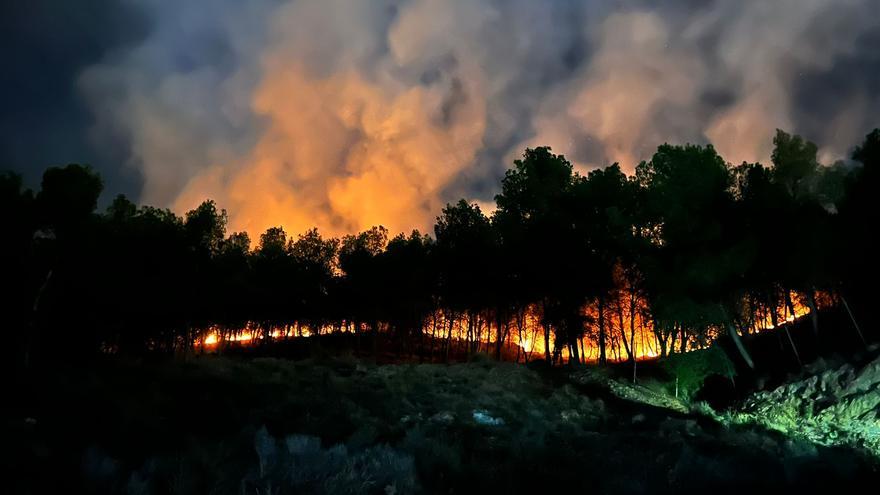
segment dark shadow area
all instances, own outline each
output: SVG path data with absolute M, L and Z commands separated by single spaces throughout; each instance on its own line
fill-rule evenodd
M 877 481 L 877 462 L 851 450 L 818 447 L 754 426 L 724 426 L 708 418 L 621 399 L 599 387 L 572 385 L 561 368 L 537 373 L 520 366 L 486 363 L 451 365 L 374 365 L 353 360 L 324 359 L 295 362 L 270 359 L 245 360 L 205 357 L 182 363 L 105 362 L 83 367 L 48 370 L 15 387 L 16 407 L 5 413 L 4 456 L 17 475 L 11 492 L 50 493 L 60 491 L 124 492 L 139 482 L 154 490 L 237 492 L 242 485 L 264 490 L 273 479 L 281 493 L 295 493 L 329 481 L 333 455 L 345 455 L 348 463 L 372 455 L 370 476 L 430 492 L 442 492 L 459 487 L 490 492 L 526 493 L 561 484 L 598 493 L 696 493 L 708 489 L 729 493 L 738 490 L 773 489 L 815 493 L 861 481 Z M 286 449 L 290 442 L 311 442 L 317 442 L 305 457 Z M 283 452 L 286 474 L 260 470 Z M 314 477 L 293 482 L 284 476 L 307 471 Z M 477 421 L 476 411 L 502 423 Z M 385 486 L 372 486 L 362 491 L 382 494 Z M 279 440 L 278 454 L 264 443 Z

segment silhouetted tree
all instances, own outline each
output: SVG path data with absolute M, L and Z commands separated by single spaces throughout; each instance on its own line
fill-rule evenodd
M 474 334 L 481 310 L 490 307 L 492 303 L 490 292 L 495 289 L 492 278 L 496 238 L 489 220 L 482 212 L 478 205 L 461 200 L 456 205 L 447 205 L 437 219 L 434 229 L 437 240 L 435 253 L 438 266 L 440 304 L 451 312 L 450 318 L 454 319 L 456 315 L 464 315 L 467 319 L 467 345 L 472 346 L 476 341 Z M 453 322 L 449 320 L 447 328 L 446 353 L 448 357 Z
M 681 146 L 661 145 L 649 162 L 643 162 L 638 166 L 637 175 L 647 191 L 647 206 L 651 220 L 660 232 L 660 238 L 645 266 L 645 274 L 648 284 L 662 355 L 673 351 L 677 337 L 681 351 L 686 350 L 689 334 L 702 332 L 712 324 L 724 324 L 746 361 L 751 364 L 751 359 L 742 344 L 729 316 L 728 305 L 737 295 L 738 279 L 744 268 L 743 257 L 744 246 L 740 239 L 731 236 L 730 221 L 733 211 L 733 199 L 730 192 L 731 176 L 726 164 L 711 146 Z
M 636 368 L 636 320 L 651 323 L 661 356 L 705 346 L 718 329 L 730 335 L 747 364 L 752 361 L 740 337 L 766 318 L 789 334 L 779 308 L 793 315 L 797 301 L 809 306 L 818 338 L 818 294 L 830 294 L 841 303 L 864 341 L 858 317 L 869 312 L 879 271 L 872 240 L 880 225 L 875 197 L 880 183 L 880 129 L 871 132 L 852 154 L 853 161 L 821 166 L 814 143 L 781 130 L 775 135 L 771 166 L 747 163 L 729 167 L 711 145 L 662 146 L 628 178 L 616 164 L 580 176 L 566 159 L 545 147 L 527 149 L 503 178 L 495 212 L 489 219 L 477 204 L 463 200 L 443 208 L 434 228 L 435 240 L 416 231 L 391 238 L 383 226 L 335 239 L 310 229 L 292 239 L 280 226 L 262 233 L 254 249 L 247 233 L 226 234 L 227 213 L 209 199 L 181 217 L 169 210 L 137 205 L 122 195 L 115 197 L 102 215 L 95 212 L 103 181 L 90 167 L 78 165 L 47 169 L 37 194 L 24 188 L 20 176 L 0 173 L 0 210 L 3 316 L 15 343 L 10 349 L 23 364 L 33 355 L 85 358 L 98 352 L 184 354 L 214 332 L 227 340 L 237 332 L 254 331 L 267 346 L 278 329 L 293 336 L 328 328 L 354 330 L 357 349 L 367 328 L 375 350 L 432 359 L 438 346 L 448 359 L 456 345 L 465 354 L 486 350 L 500 360 L 513 326 L 520 337 L 529 311 L 540 320 L 546 363 L 558 362 L 566 352 L 571 362 L 581 362 L 584 335 L 596 341 L 600 362 L 625 355 Z M 795 340 L 788 338 L 796 358 Z
M 545 358 L 549 364 L 552 359 L 550 345 L 550 331 L 555 328 L 557 332 L 557 345 L 570 345 L 583 331 L 580 309 L 585 299 L 587 272 L 592 265 L 592 261 L 574 222 L 572 189 L 576 176 L 570 163 L 561 155 L 554 155 L 547 146 L 526 150 L 522 159 L 514 161 L 514 168 L 508 171 L 502 181 L 502 192 L 496 196 L 497 209 L 494 216 L 494 223 L 498 229 L 509 271 L 515 274 L 519 301 L 526 304 L 534 302 L 541 304 L 543 315 Z

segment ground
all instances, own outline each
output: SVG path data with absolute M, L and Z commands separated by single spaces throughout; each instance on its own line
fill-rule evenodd
M 487 359 L 456 365 L 422 364 L 376 365 L 343 357 L 323 360 L 233 359 L 207 356 L 183 362 L 154 363 L 119 361 L 49 370 L 18 384 L 16 405 L 5 418 L 4 463 L 15 470 L 13 493 L 76 491 L 131 493 L 543 493 L 557 487 L 599 493 L 732 492 L 772 488 L 815 492 L 879 476 L 877 457 L 853 445 L 836 446 L 787 431 L 775 431 L 757 409 L 737 415 L 673 399 L 649 382 L 635 387 L 596 372 L 580 369 L 535 370 L 522 365 L 493 363 Z

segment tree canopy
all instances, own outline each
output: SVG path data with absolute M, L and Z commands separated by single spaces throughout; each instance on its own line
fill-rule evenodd
M 600 362 L 606 361 L 610 346 L 624 347 L 630 359 L 635 359 L 635 325 L 650 327 L 661 356 L 705 345 L 713 335 L 726 333 L 738 339 L 765 317 L 777 324 L 777 307 L 794 307 L 796 297 L 815 311 L 819 294 L 830 294 L 859 310 L 869 304 L 867 294 L 879 271 L 872 240 L 879 224 L 874 194 L 880 184 L 880 130 L 871 131 L 846 162 L 820 165 L 815 144 L 780 130 L 775 137 L 770 166 L 757 163 L 728 164 L 711 145 L 662 145 L 628 177 L 617 163 L 581 175 L 565 157 L 544 146 L 527 150 L 504 175 L 491 216 L 464 198 L 439 212 L 432 237 L 416 232 L 392 236 L 382 225 L 337 239 L 325 237 L 314 227 L 292 236 L 279 225 L 259 234 L 254 243 L 246 232 L 227 232 L 227 213 L 209 200 L 181 216 L 164 209 L 137 205 L 120 194 L 101 212 L 96 212 L 103 181 L 89 166 L 71 165 L 47 169 L 38 192 L 27 190 L 15 173 L 0 174 L 4 315 L 17 356 L 102 353 L 188 352 L 215 332 L 228 341 L 254 332 L 267 344 L 274 338 L 334 330 L 388 339 L 399 352 L 442 356 L 457 339 L 471 352 L 491 349 L 499 359 L 513 334 L 525 349 L 524 321 L 532 315 L 540 328 L 545 359 L 586 360 L 585 340 L 595 344 Z

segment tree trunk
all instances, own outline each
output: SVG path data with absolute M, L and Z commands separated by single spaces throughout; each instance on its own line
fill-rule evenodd
M 38 322 L 37 322 L 41 300 L 53 276 L 53 270 L 49 269 L 43 282 L 38 290 L 33 302 L 29 328 L 29 330 L 25 338 L 24 350 L 22 363 L 25 370 L 29 368 L 31 364 L 31 356 L 34 346 L 38 344 L 39 340 L 37 333 Z
M 569 343 L 570 360 L 573 360 L 576 365 L 581 363 L 578 351 L 576 339 L 570 338 Z
M 631 358 L 633 367 L 633 382 L 635 385 L 636 381 L 637 358 L 636 353 L 637 351 L 635 341 L 635 332 L 636 304 L 635 291 L 633 290 L 631 284 L 629 309 L 630 315 L 630 341 L 632 348 Z
M 468 311 L 468 331 L 466 336 L 465 334 L 464 342 L 465 354 L 470 354 L 473 350 L 473 346 L 472 344 L 474 336 L 474 311 Z
M 855 329 L 859 336 L 863 344 L 868 345 L 859 326 L 849 305 L 848 304 L 846 299 L 841 292 L 840 298 L 852 322 Z
M 808 291 L 807 303 L 810 310 L 811 321 L 813 330 L 815 336 L 818 337 L 819 333 L 819 327 L 818 314 L 816 300 L 815 295 L 815 291 L 812 289 Z
M 379 347 L 379 325 L 378 321 L 374 320 L 371 324 L 372 341 L 372 353 L 374 358 L 378 357 Z
M 770 309 L 771 323 L 774 329 L 778 328 L 779 322 L 778 324 L 777 303 L 776 297 L 772 295 L 768 295 L 768 305 Z
M 453 323 L 454 319 L 454 312 L 450 317 L 448 322 L 448 326 L 445 349 L 444 350 L 444 363 L 449 361 L 452 336 Z
M 754 369 L 754 362 L 743 344 L 737 332 L 735 327 L 731 322 L 727 315 L 727 311 L 723 306 L 719 304 L 726 326 L 731 337 L 740 354 L 750 369 Z
M 604 294 L 598 298 L 598 308 L 599 330 L 599 364 L 606 365 L 606 336 L 604 312 L 605 308 Z
M 496 360 L 501 361 L 502 354 L 503 338 L 503 332 L 501 311 L 497 309 L 496 314 Z
M 618 318 L 619 328 L 624 349 L 627 355 L 628 360 L 631 361 L 634 359 L 634 342 L 627 338 L 625 325 L 624 320 L 624 314 L 623 303 L 621 300 L 617 307 L 618 311 Z
M 667 344 L 666 337 L 663 331 L 659 322 L 655 320 L 653 325 L 654 333 L 656 339 L 660 348 L 660 357 L 664 359 L 667 355 Z
M 522 350 L 524 362 L 528 363 L 528 351 L 523 345 L 524 340 L 523 335 L 525 323 L 525 310 L 520 308 L 521 309 L 516 309 L 514 315 L 517 328 L 518 336 L 518 350 L 517 354 L 519 355 L 519 349 Z
M 790 333 L 789 326 L 790 325 L 784 324 L 784 330 L 792 348 L 794 354 L 798 363 L 799 367 L 804 366 L 800 358 L 799 353 L 793 340 Z
M 797 318 L 797 317 L 791 296 L 791 292 L 789 290 L 785 290 L 785 303 L 788 309 L 788 311 L 793 320 Z
M 550 327 L 547 323 L 543 325 L 544 331 L 544 335 L 545 359 L 548 365 L 552 365 L 552 360 L 550 346 Z

